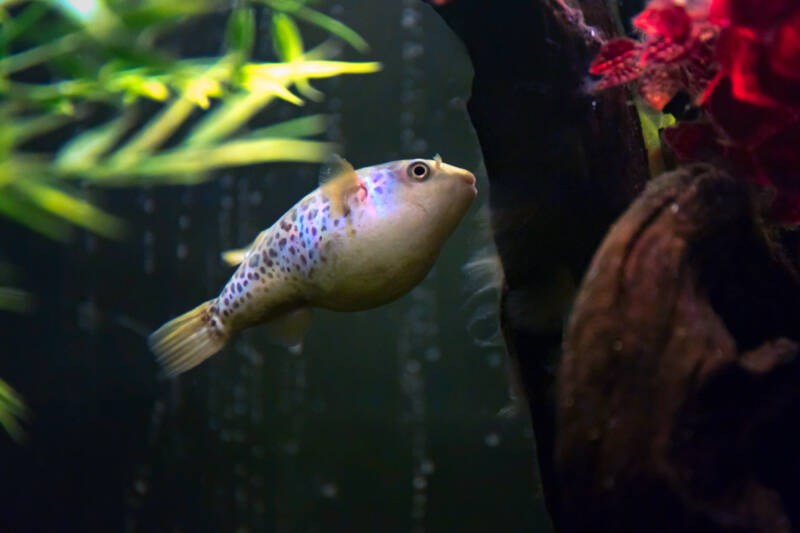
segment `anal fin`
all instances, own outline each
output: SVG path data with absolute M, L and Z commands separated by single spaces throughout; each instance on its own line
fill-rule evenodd
M 310 327 L 313 313 L 311 307 L 303 307 L 278 316 L 274 318 L 265 324 L 268 336 L 276 343 L 284 346 L 291 352 L 296 354 L 301 352 L 305 334 Z

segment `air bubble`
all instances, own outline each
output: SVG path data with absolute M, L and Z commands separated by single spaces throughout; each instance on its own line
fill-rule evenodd
M 441 352 L 438 347 L 433 346 L 427 349 L 425 353 L 426 360 L 430 362 L 434 362 L 438 361 L 441 357 Z
M 502 354 L 495 352 L 491 352 L 493 353 L 488 354 L 486 358 L 488 366 L 494 368 L 499 367 L 502 363 Z
M 420 21 L 420 16 L 418 12 L 414 9 L 410 8 L 404 8 L 401 17 L 401 26 L 405 29 L 410 29 L 418 25 Z
M 411 42 L 403 43 L 402 52 L 402 58 L 407 61 L 413 60 L 419 57 L 424 54 L 424 46 L 420 43 Z
M 326 483 L 321 486 L 321 493 L 325 498 L 332 499 L 338 497 L 338 486 L 334 483 Z
M 428 144 L 426 140 L 422 139 L 418 139 L 412 143 L 412 151 L 415 153 L 420 154 L 424 153 L 428 151 Z
M 501 437 L 496 433 L 493 432 L 486 435 L 484 440 L 486 445 L 490 447 L 495 447 L 499 445 L 501 441 Z

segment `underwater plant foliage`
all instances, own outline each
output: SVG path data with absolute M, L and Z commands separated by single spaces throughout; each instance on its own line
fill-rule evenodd
M 590 72 L 601 77 L 592 85 L 596 91 L 635 80 L 640 95 L 653 110 L 661 111 L 681 93 L 689 98 L 699 116 L 692 120 L 681 120 L 678 124 L 663 131 L 665 141 L 680 162 L 714 162 L 730 170 L 735 175 L 770 189 L 775 198 L 766 215 L 770 221 L 794 226 L 800 219 L 800 196 L 797 191 L 797 175 L 800 165 L 795 148 L 800 132 L 800 86 L 797 75 L 800 65 L 800 12 L 797 2 L 782 0 L 759 1 L 699 0 L 680 2 L 669 0 L 650 0 L 644 10 L 632 20 L 641 35 L 639 40 L 623 37 L 614 38 L 605 43 L 590 66 Z
M 255 4 L 243 3 L 229 11 L 222 2 L 202 1 L 181 3 L 160 0 L 137 4 L 96 0 L 38 1 L 5 3 L 1 5 L 0 62 L 0 215 L 54 240 L 68 242 L 74 235 L 73 227 L 80 227 L 107 238 L 123 238 L 126 222 L 94 204 L 91 197 L 97 187 L 191 184 L 210 179 L 217 169 L 277 161 L 321 161 L 332 152 L 333 143 L 311 139 L 326 130 L 326 117 L 320 113 L 247 131 L 248 123 L 277 99 L 302 107 L 305 97 L 317 101 L 325 96 L 311 86 L 309 79 L 379 71 L 378 62 L 329 61 L 332 45 L 330 41 L 306 51 L 295 17 L 323 28 L 365 53 L 369 49 L 365 41 L 347 26 L 297 1 L 266 1 L 276 62 L 258 62 L 251 59 L 255 36 Z M 198 18 L 219 12 L 227 17 L 222 56 L 182 58 L 160 42 Z M 0 311 L 24 311 L 30 303 L 27 293 L 15 287 L 0 287 Z M 146 117 L 146 103 L 156 103 L 160 108 Z M 0 411 L 0 416 L 11 417 L 15 411 Z
M 0 530 L 48 529 L 155 531 L 413 531 L 548 530 L 530 451 L 532 436 L 524 417 L 497 416 L 509 403 L 503 348 L 494 342 L 479 346 L 466 331 L 476 311 L 495 305 L 496 291 L 471 299 L 461 269 L 480 245 L 473 209 L 446 245 L 433 271 L 411 294 L 387 306 L 360 313 L 318 312 L 302 353 L 297 356 L 271 344 L 262 330 L 249 331 L 213 360 L 174 381 L 162 380 L 145 338 L 164 321 L 217 292 L 231 271 L 219 258 L 222 251 L 243 247 L 318 184 L 319 165 L 313 162 L 274 162 L 213 169 L 197 181 L 155 187 L 158 177 L 142 174 L 126 178 L 79 178 L 77 192 L 125 223 L 123 239 L 109 239 L 74 226 L 67 245 L 3 219 L 4 257 L 19 274 L 7 284 L 27 289 L 36 305 L 27 314 L 3 313 L 6 330 L 0 374 L 27 400 L 31 414 L 24 446 L 0 438 L 0 471 L 15 483 L 0 486 Z M 319 103 L 295 83 L 289 89 L 305 103 L 299 107 L 276 97 L 242 129 L 219 141 L 285 138 L 331 143 L 356 167 L 440 152 L 446 161 L 475 172 L 481 202 L 488 192 L 478 147 L 464 108 L 469 92 L 470 66 L 461 46 L 431 10 L 418 1 L 344 1 L 301 4 L 358 31 L 383 67 L 378 75 L 308 79 L 308 85 L 326 95 Z M 179 58 L 217 57 L 226 38 L 229 10 L 190 18 L 181 31 L 160 41 Z M 202 118 L 227 106 L 228 96 L 210 99 L 207 111 L 196 105 L 189 117 L 148 159 L 188 145 L 188 137 L 212 135 L 217 122 Z M 253 2 L 255 27 L 251 63 L 275 57 L 273 27 L 290 27 L 264 3 Z M 281 11 L 301 30 L 304 50 L 326 40 L 330 32 L 288 9 Z M 140 96 L 132 130 L 139 131 L 168 104 Z M 39 151 L 47 142 L 62 147 L 73 133 L 55 130 L 25 147 Z M 328 44 L 329 60 L 360 60 L 361 52 L 347 44 L 337 56 Z M 42 500 L 49 502 L 49 513 L 39 512 Z M 112 108 L 103 124 L 118 119 Z M 122 145 L 135 137 L 129 133 L 119 138 Z

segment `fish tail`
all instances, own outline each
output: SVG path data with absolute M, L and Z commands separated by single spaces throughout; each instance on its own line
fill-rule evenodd
M 150 347 L 163 367 L 166 375 L 171 376 L 179 374 L 196 366 L 222 349 L 226 343 L 229 336 L 216 311 L 217 300 L 213 299 L 201 304 L 194 309 L 166 323 L 150 335 L 148 342 Z

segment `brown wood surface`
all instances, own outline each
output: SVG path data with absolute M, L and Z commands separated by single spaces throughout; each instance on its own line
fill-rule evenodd
M 597 253 L 580 289 L 565 336 L 559 395 L 559 427 L 557 433 L 557 471 L 570 531 L 610 531 L 795 532 L 800 480 L 796 455 L 799 434 L 794 428 L 800 414 L 800 365 L 797 340 L 800 321 L 800 287 L 796 274 L 758 222 L 747 186 L 708 166 L 696 166 L 659 177 L 614 226 Z
M 797 333 L 800 322 L 800 287 L 793 267 L 758 218 L 752 189 L 707 165 L 691 167 L 657 178 L 631 206 L 647 179 L 647 163 L 636 114 L 627 91 L 620 87 L 591 97 L 585 91 L 587 66 L 597 48 L 582 27 L 555 7 L 559 2 L 452 0 L 438 10 L 465 43 L 476 72 L 468 109 L 480 141 L 489 177 L 492 225 L 506 280 L 500 307 L 501 328 L 533 422 L 543 493 L 557 532 L 788 532 L 800 529 L 800 469 L 796 457 L 800 398 Z M 585 22 L 607 37 L 618 32 L 610 2 L 573 2 L 583 7 Z

